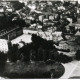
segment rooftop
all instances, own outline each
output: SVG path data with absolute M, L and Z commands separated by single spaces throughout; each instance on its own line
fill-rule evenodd
M 75 42 L 73 41 L 61 41 L 60 44 L 65 44 L 73 46 L 79 45 Z
M 75 35 L 76 36 L 80 36 L 80 34 L 79 30 L 78 30 Z

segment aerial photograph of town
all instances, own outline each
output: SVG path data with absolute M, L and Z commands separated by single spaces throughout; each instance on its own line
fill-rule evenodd
M 0 79 L 80 79 L 80 1 L 78 0 L 0 0 Z

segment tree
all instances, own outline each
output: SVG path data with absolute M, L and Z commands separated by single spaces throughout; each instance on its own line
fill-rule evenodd
M 26 24 L 25 20 L 18 18 L 17 19 L 17 20 L 12 21 L 12 24 L 19 25 L 17 26 L 22 27 L 26 26 Z
M 24 14 L 25 13 L 27 15 L 29 15 L 31 10 L 29 7 L 25 6 Z
M 76 59 L 76 60 L 80 60 L 80 50 L 77 50 L 76 55 L 75 53 Z
M 7 56 L 4 52 L 0 52 L 0 63 L 3 63 L 7 61 Z
M 63 63 L 67 63 L 71 61 L 72 61 L 72 57 L 70 57 L 66 55 L 65 55 L 62 53 L 61 52 L 58 58 L 58 61 Z
M 70 5 L 70 1 L 66 2 L 65 0 L 63 6 L 69 6 Z
M 18 48 L 18 44 L 13 44 L 12 48 L 10 49 L 8 53 L 8 57 L 11 62 L 16 62 L 18 58 L 18 53 L 17 55 Z
M 39 1 L 35 1 L 36 6 L 40 5 L 39 4 Z
M 26 5 L 23 3 L 18 2 L 20 1 L 11 1 L 12 4 L 14 9 L 17 10 L 23 9 L 22 8 Z

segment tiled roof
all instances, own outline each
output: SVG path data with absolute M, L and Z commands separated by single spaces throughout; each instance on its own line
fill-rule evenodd
M 69 41 L 61 41 L 60 44 L 65 44 L 73 46 L 79 45 L 75 42 Z
M 73 46 L 79 45 L 77 44 L 76 43 L 76 42 L 67 41 L 67 44 Z

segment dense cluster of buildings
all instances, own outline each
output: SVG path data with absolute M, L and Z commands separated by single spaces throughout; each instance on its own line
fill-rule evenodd
M 71 44 L 70 46 L 65 42 L 67 41 L 63 41 L 61 42 L 59 41 L 64 40 L 64 38 L 69 41 L 76 41 L 77 36 L 80 36 L 78 35 L 79 33 L 79 25 L 78 27 L 79 22 L 79 18 L 77 18 L 77 15 L 79 15 L 79 10 L 77 10 L 77 8 L 78 2 L 76 1 L 41 1 L 35 0 L 37 1 L 33 0 L 35 1 L 27 0 L 19 0 L 20 4 L 21 3 L 26 5 L 21 6 L 22 8 L 20 9 L 13 6 L 13 4 L 19 1 L 16 0 L 16 1 L 4 0 L 5 1 L 1 1 L 0 6 L 0 17 L 1 19 L 6 16 L 6 20 L 10 18 L 10 19 L 16 23 L 18 24 L 13 26 L 11 25 L 9 25 L 9 27 L 5 29 L 5 27 L 3 27 L 1 31 L 0 32 L 0 38 L 3 39 L 11 40 L 24 33 L 25 34 L 34 34 L 32 33 L 36 34 L 41 37 L 48 40 L 53 40 L 54 42 L 60 42 L 59 44 L 59 48 L 67 50 L 67 49 L 71 49 L 71 51 L 76 48 L 73 48 L 72 50 Z M 24 24 L 22 24 L 23 26 L 17 25 L 19 24 L 22 23 Z M 18 20 L 22 20 L 22 22 L 16 21 Z M 80 49 L 78 48 L 78 46 L 76 50 Z M 3 26 L 5 25 L 1 24 Z M 11 17 L 12 14 L 12 19 Z
M 14 16 L 13 19 L 15 16 L 13 15 L 17 15 L 14 13 L 14 7 L 12 5 L 11 1 L 5 0 L 7 1 L 1 1 L 0 4 L 0 37 L 1 39 L 5 39 L 10 40 L 17 37 L 18 36 L 22 34 L 22 30 L 19 25 L 16 25 L 16 26 L 12 24 L 12 26 L 10 22 L 11 22 L 11 17 L 9 16 Z M 12 1 L 14 3 L 18 1 Z M 9 20 L 10 20 L 10 21 L 9 22 Z

